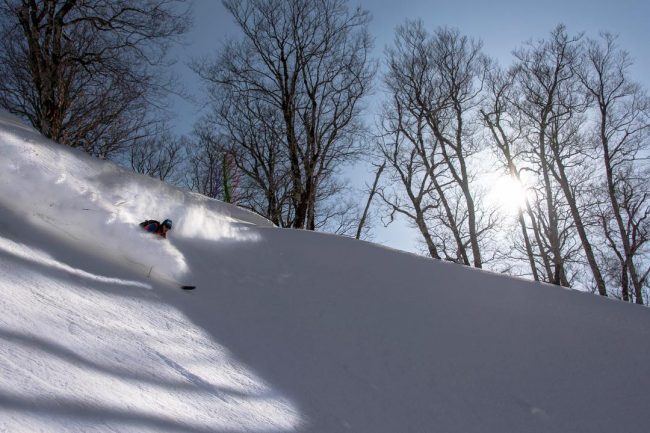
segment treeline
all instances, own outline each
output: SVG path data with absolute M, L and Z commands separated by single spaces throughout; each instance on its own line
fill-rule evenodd
M 387 50 L 387 71 L 384 77 L 388 96 L 381 118 L 380 152 L 387 162 L 392 182 L 379 193 L 392 210 L 406 216 L 418 228 L 431 256 L 478 267 L 494 262 L 526 263 L 517 270 L 537 280 L 565 286 L 577 285 L 642 304 L 647 299 L 649 214 L 647 146 L 650 129 L 650 103 L 644 90 L 628 76 L 632 60 L 609 33 L 595 39 L 568 34 L 564 26 L 557 26 L 545 40 L 526 43 L 514 51 L 514 63 L 503 69 L 481 52 L 481 43 L 445 27 L 429 33 L 420 22 L 408 22 L 398 28 L 393 46 Z M 484 195 L 476 186 L 476 158 L 484 158 L 487 150 L 496 157 L 503 171 L 519 183 L 524 175 L 526 192 L 514 229 L 485 204 Z M 489 242 L 505 229 L 509 231 L 509 244 Z
M 393 41 L 379 60 L 374 59 L 369 13 L 342 0 L 223 1 L 241 31 L 239 38 L 226 43 L 215 58 L 196 59 L 191 67 L 207 87 L 208 114 L 197 121 L 193 136 L 173 137 L 159 111 L 165 95 L 176 90 L 169 68 L 168 49 L 191 25 L 188 9 L 182 0 L 88 0 L 42 0 L 38 2 L 4 0 L 0 7 L 0 105 L 28 120 L 48 137 L 101 157 L 115 159 L 135 170 L 256 211 L 281 227 L 327 231 L 359 237 L 371 235 L 378 218 L 404 217 L 418 232 L 426 253 L 433 258 L 520 275 L 557 285 L 578 287 L 631 302 L 647 303 L 650 290 L 648 151 L 650 127 L 650 102 L 644 88 L 630 77 L 631 59 L 612 34 L 590 35 L 570 34 L 564 26 L 555 27 L 546 38 L 516 46 L 512 63 L 504 68 L 483 52 L 481 42 L 450 28 L 427 29 L 420 21 L 406 21 L 396 29 Z M 487 160 L 526 191 L 514 217 L 502 213 L 487 197 L 484 181 Z M 375 172 L 365 194 L 351 192 L 341 173 L 342 167 L 359 166 L 373 164 Z

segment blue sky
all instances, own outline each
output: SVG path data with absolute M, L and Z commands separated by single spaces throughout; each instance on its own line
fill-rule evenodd
M 408 0 L 396 1 L 377 0 L 373 1 L 350 2 L 351 6 L 359 6 L 370 11 L 373 18 L 369 29 L 375 40 L 375 57 L 381 60 L 384 48 L 392 42 L 394 29 L 406 19 L 421 19 L 427 28 L 433 29 L 439 26 L 457 27 L 463 33 L 483 40 L 485 53 L 495 58 L 503 65 L 508 65 L 512 59 L 511 52 L 527 40 L 544 38 L 558 23 L 564 23 L 571 34 L 586 32 L 587 36 L 596 37 L 599 31 L 605 30 L 619 35 L 619 44 L 629 52 L 636 61 L 632 71 L 635 79 L 643 83 L 646 89 L 650 88 L 650 2 L 634 0 L 612 1 L 593 0 L 501 1 L 460 0 L 454 1 Z M 188 92 L 194 96 L 195 102 L 179 100 L 174 102 L 174 119 L 172 124 L 177 134 L 187 134 L 191 131 L 193 124 L 200 116 L 202 84 L 186 65 L 195 57 L 214 55 L 226 38 L 238 36 L 237 28 L 219 0 L 194 0 L 194 26 L 187 36 L 185 45 L 174 50 L 172 55 L 178 58 L 176 70 Z M 390 246 L 416 252 L 416 234 L 399 223 L 390 228 L 377 230 L 375 240 Z M 371 111 L 379 105 L 381 94 L 377 88 L 376 95 L 368 101 Z M 354 176 L 350 181 L 363 186 L 364 176 Z

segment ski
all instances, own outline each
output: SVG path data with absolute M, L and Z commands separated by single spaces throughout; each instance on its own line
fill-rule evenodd
M 182 284 L 181 289 L 186 290 L 192 290 L 196 288 L 196 286 L 192 285 L 183 285 Z

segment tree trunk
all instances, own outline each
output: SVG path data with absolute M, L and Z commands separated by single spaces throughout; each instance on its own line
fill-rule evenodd
M 594 255 L 592 247 L 583 224 L 582 218 L 578 209 L 576 201 L 571 190 L 564 166 L 560 158 L 556 145 L 552 145 L 553 152 L 555 156 L 555 163 L 558 172 L 556 177 L 560 184 L 566 198 L 582 244 L 589 265 L 592 271 L 600 295 L 607 297 L 607 291 L 605 283 Z
M 552 284 L 561 285 L 566 280 L 563 260 L 560 245 L 558 227 L 558 220 L 553 197 L 553 189 L 551 185 L 551 181 L 549 172 L 550 168 L 547 158 L 546 151 L 546 121 L 543 119 L 539 134 L 539 153 L 546 197 L 546 203 L 549 221 L 548 236 L 553 257 L 553 262 L 554 266 L 552 278 Z
M 428 228 L 424 220 L 423 212 L 419 209 L 416 209 L 416 223 L 424 239 L 431 257 L 436 259 L 440 259 L 440 256 L 434 243 Z
M 368 199 L 359 223 L 355 237 L 356 239 L 360 239 L 361 234 L 366 221 L 370 206 L 377 189 L 378 183 L 382 173 L 387 163 L 385 160 L 379 167 L 375 175 L 375 178 L 371 189 L 369 193 Z
M 625 256 L 622 273 L 629 272 L 635 292 L 637 303 L 643 304 L 642 295 L 642 286 L 638 276 L 634 262 L 628 235 L 623 219 L 621 209 L 616 194 L 609 142 L 606 131 L 607 113 L 603 102 L 600 100 L 601 108 L 600 135 L 603 151 L 608 193 L 609 198 L 617 225 Z M 626 286 L 621 286 L 624 297 L 627 297 L 629 288 L 627 274 L 625 280 Z

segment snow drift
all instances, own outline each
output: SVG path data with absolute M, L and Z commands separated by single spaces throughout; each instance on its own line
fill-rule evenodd
M 127 172 L 112 163 L 96 160 L 78 151 L 45 144 L 39 134 L 22 126 L 15 120 L 5 114 L 0 120 L 2 146 L 0 150 L 0 181 L 3 187 L 0 202 L 7 209 L 20 210 L 28 222 L 60 235 L 62 242 L 72 241 L 77 248 L 85 248 L 88 253 L 99 252 L 103 258 L 125 262 L 147 270 L 154 268 L 163 276 L 179 280 L 188 270 L 182 254 L 171 244 L 132 229 L 142 220 L 171 218 L 175 223 L 175 236 L 216 240 L 242 237 L 232 222 L 237 221 L 269 226 L 270 222 L 250 212 L 174 188 L 150 178 Z
M 435 261 L 346 238 L 274 228 L 267 220 L 241 209 L 201 197 L 125 171 L 112 164 L 48 142 L 10 116 L 0 114 L 0 431 L 133 432 L 512 432 L 646 432 L 650 423 L 646 392 L 650 387 L 650 313 L 647 309 L 576 292 Z M 140 232 L 136 224 L 142 219 L 170 217 L 176 223 L 168 242 Z M 177 290 L 177 281 L 199 285 L 193 293 Z

